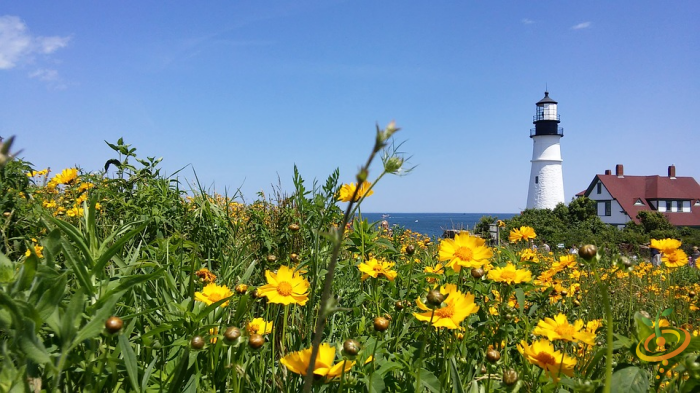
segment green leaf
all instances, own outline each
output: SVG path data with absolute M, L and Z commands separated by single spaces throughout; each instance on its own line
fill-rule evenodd
M 134 237 L 143 231 L 143 230 L 148 224 L 146 221 L 136 228 L 130 231 L 126 234 L 122 236 L 108 248 L 104 249 L 116 233 L 120 233 L 120 231 L 115 232 L 106 239 L 105 240 L 100 247 L 100 255 L 94 266 L 93 272 L 96 276 L 101 277 L 104 271 L 104 267 L 107 263 L 117 252 L 121 250 L 122 246 Z M 133 225 L 132 223 L 127 226 Z M 126 226 L 121 228 L 128 227 Z
M 118 286 L 110 290 L 101 297 L 97 301 L 94 305 L 90 307 L 90 310 L 102 308 L 110 299 L 118 294 L 123 294 L 127 290 L 136 285 L 144 282 L 152 280 L 159 276 L 163 273 L 163 269 L 159 269 L 150 274 L 146 274 L 134 275 L 120 278 Z
M 5 284 L 10 283 L 13 281 L 15 269 L 14 268 L 14 264 L 4 253 L 0 253 L 0 284 Z
M 617 371 L 613 373 L 611 383 L 612 388 L 611 393 L 644 393 L 648 392 L 650 386 L 649 381 L 649 376 L 648 372 L 637 367 L 631 366 Z
M 428 389 L 430 391 L 434 393 L 439 393 L 441 390 L 441 385 L 439 380 L 431 371 L 421 368 L 420 371 L 421 385 Z
M 94 294 L 94 289 L 89 275 L 85 267 L 84 261 L 77 256 L 73 247 L 67 240 L 61 238 L 61 242 L 64 252 L 66 265 L 68 265 L 75 275 L 82 288 L 84 288 L 90 296 Z
M 111 316 L 113 311 L 114 306 L 124 292 L 115 294 L 105 301 L 95 314 L 91 317 L 89 322 L 79 330 L 71 345 L 71 350 L 82 342 L 97 336 L 101 333 L 105 323 L 109 316 Z
M 85 301 L 82 291 L 78 290 L 72 297 L 62 316 L 60 321 L 61 325 L 61 329 L 58 333 L 62 341 L 64 348 L 70 348 L 72 342 L 77 332 L 77 326 L 82 318 L 82 313 L 84 309 Z
M 20 291 L 23 291 L 29 288 L 36 274 L 37 267 L 38 263 L 38 258 L 33 252 L 25 260 L 21 265 L 18 277 L 14 284 L 13 292 L 16 293 Z
M 525 302 L 525 296 L 522 288 L 516 288 L 515 293 L 519 308 L 520 314 L 523 315 Z
M 454 356 L 449 358 L 450 370 L 450 376 L 452 380 L 453 392 L 458 393 L 464 393 L 464 391 L 459 373 Z
M 123 355 L 126 368 L 132 388 L 136 391 L 140 391 L 140 386 L 138 382 L 138 364 L 136 356 L 126 335 L 122 334 L 119 337 L 119 346 Z
M 369 392 L 372 393 L 376 392 L 379 393 L 383 392 L 386 388 L 385 383 L 381 376 L 376 372 L 375 371 L 372 375 L 371 380 L 371 386 L 370 383 L 370 379 L 367 380 L 367 384 Z
M 35 331 L 35 324 L 31 319 L 27 318 L 24 321 L 24 326 L 18 338 L 20 348 L 28 358 L 39 365 L 43 365 L 49 363 L 51 359 L 42 342 L 38 340 Z
M 76 227 L 69 223 L 65 221 L 49 216 L 48 215 L 49 220 L 56 226 L 60 228 L 68 238 L 74 242 L 77 247 L 81 252 L 85 258 L 84 263 L 90 267 L 94 266 L 94 262 L 91 255 L 90 250 L 83 235 Z M 65 243 L 63 243 L 64 249 L 65 251 Z

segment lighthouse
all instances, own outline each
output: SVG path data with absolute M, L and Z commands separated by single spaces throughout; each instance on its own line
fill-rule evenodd
M 557 110 L 557 102 L 549 97 L 549 93 L 545 90 L 545 97 L 536 103 L 536 113 L 533 119 L 534 128 L 529 131 L 533 142 L 533 151 L 531 163 L 531 170 L 528 189 L 527 209 L 553 209 L 559 203 L 565 203 L 564 192 L 560 140 L 563 136 L 563 128 L 559 127 L 560 119 Z

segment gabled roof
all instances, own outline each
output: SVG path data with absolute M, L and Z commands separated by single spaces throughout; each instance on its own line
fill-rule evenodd
M 654 210 L 648 203 L 653 200 L 691 200 L 691 212 L 664 212 L 672 224 L 676 226 L 700 226 L 700 206 L 695 206 L 695 201 L 700 200 L 700 185 L 691 177 L 680 177 L 672 178 L 655 175 L 651 176 L 631 176 L 603 175 L 597 174 L 585 192 L 585 196 L 589 196 L 599 179 L 612 197 L 618 202 L 625 212 L 635 223 L 639 223 L 637 216 L 638 212 L 644 210 Z M 642 205 L 634 204 L 641 199 Z

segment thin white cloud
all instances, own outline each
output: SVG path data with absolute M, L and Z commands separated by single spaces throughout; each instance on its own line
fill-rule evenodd
M 23 63 L 31 63 L 34 59 L 34 55 L 39 54 L 43 54 L 48 55 L 68 45 L 71 37 L 49 36 L 51 37 L 32 36 L 27 27 L 18 16 L 5 15 L 0 17 L 0 70 L 4 70 L 11 69 Z
M 59 77 L 57 72 L 56 70 L 48 69 L 39 69 L 29 74 L 29 78 L 34 78 L 45 81 L 57 81 Z
M 583 22 L 573 26 L 572 25 L 572 29 L 576 30 L 581 29 L 589 28 L 591 26 L 591 22 L 586 21 L 588 22 Z
M 534 24 L 535 22 L 536 21 L 526 18 L 525 18 L 520 21 L 524 24 Z

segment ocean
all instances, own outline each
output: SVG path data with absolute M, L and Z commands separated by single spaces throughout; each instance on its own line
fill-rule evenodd
M 479 221 L 484 216 L 492 216 L 498 219 L 509 219 L 516 215 L 515 213 L 362 213 L 362 218 L 367 220 L 371 223 L 378 223 L 383 220 L 387 220 L 390 226 L 397 225 L 401 226 L 412 231 L 420 233 L 430 237 L 441 237 L 445 229 L 456 229 L 471 230 Z

